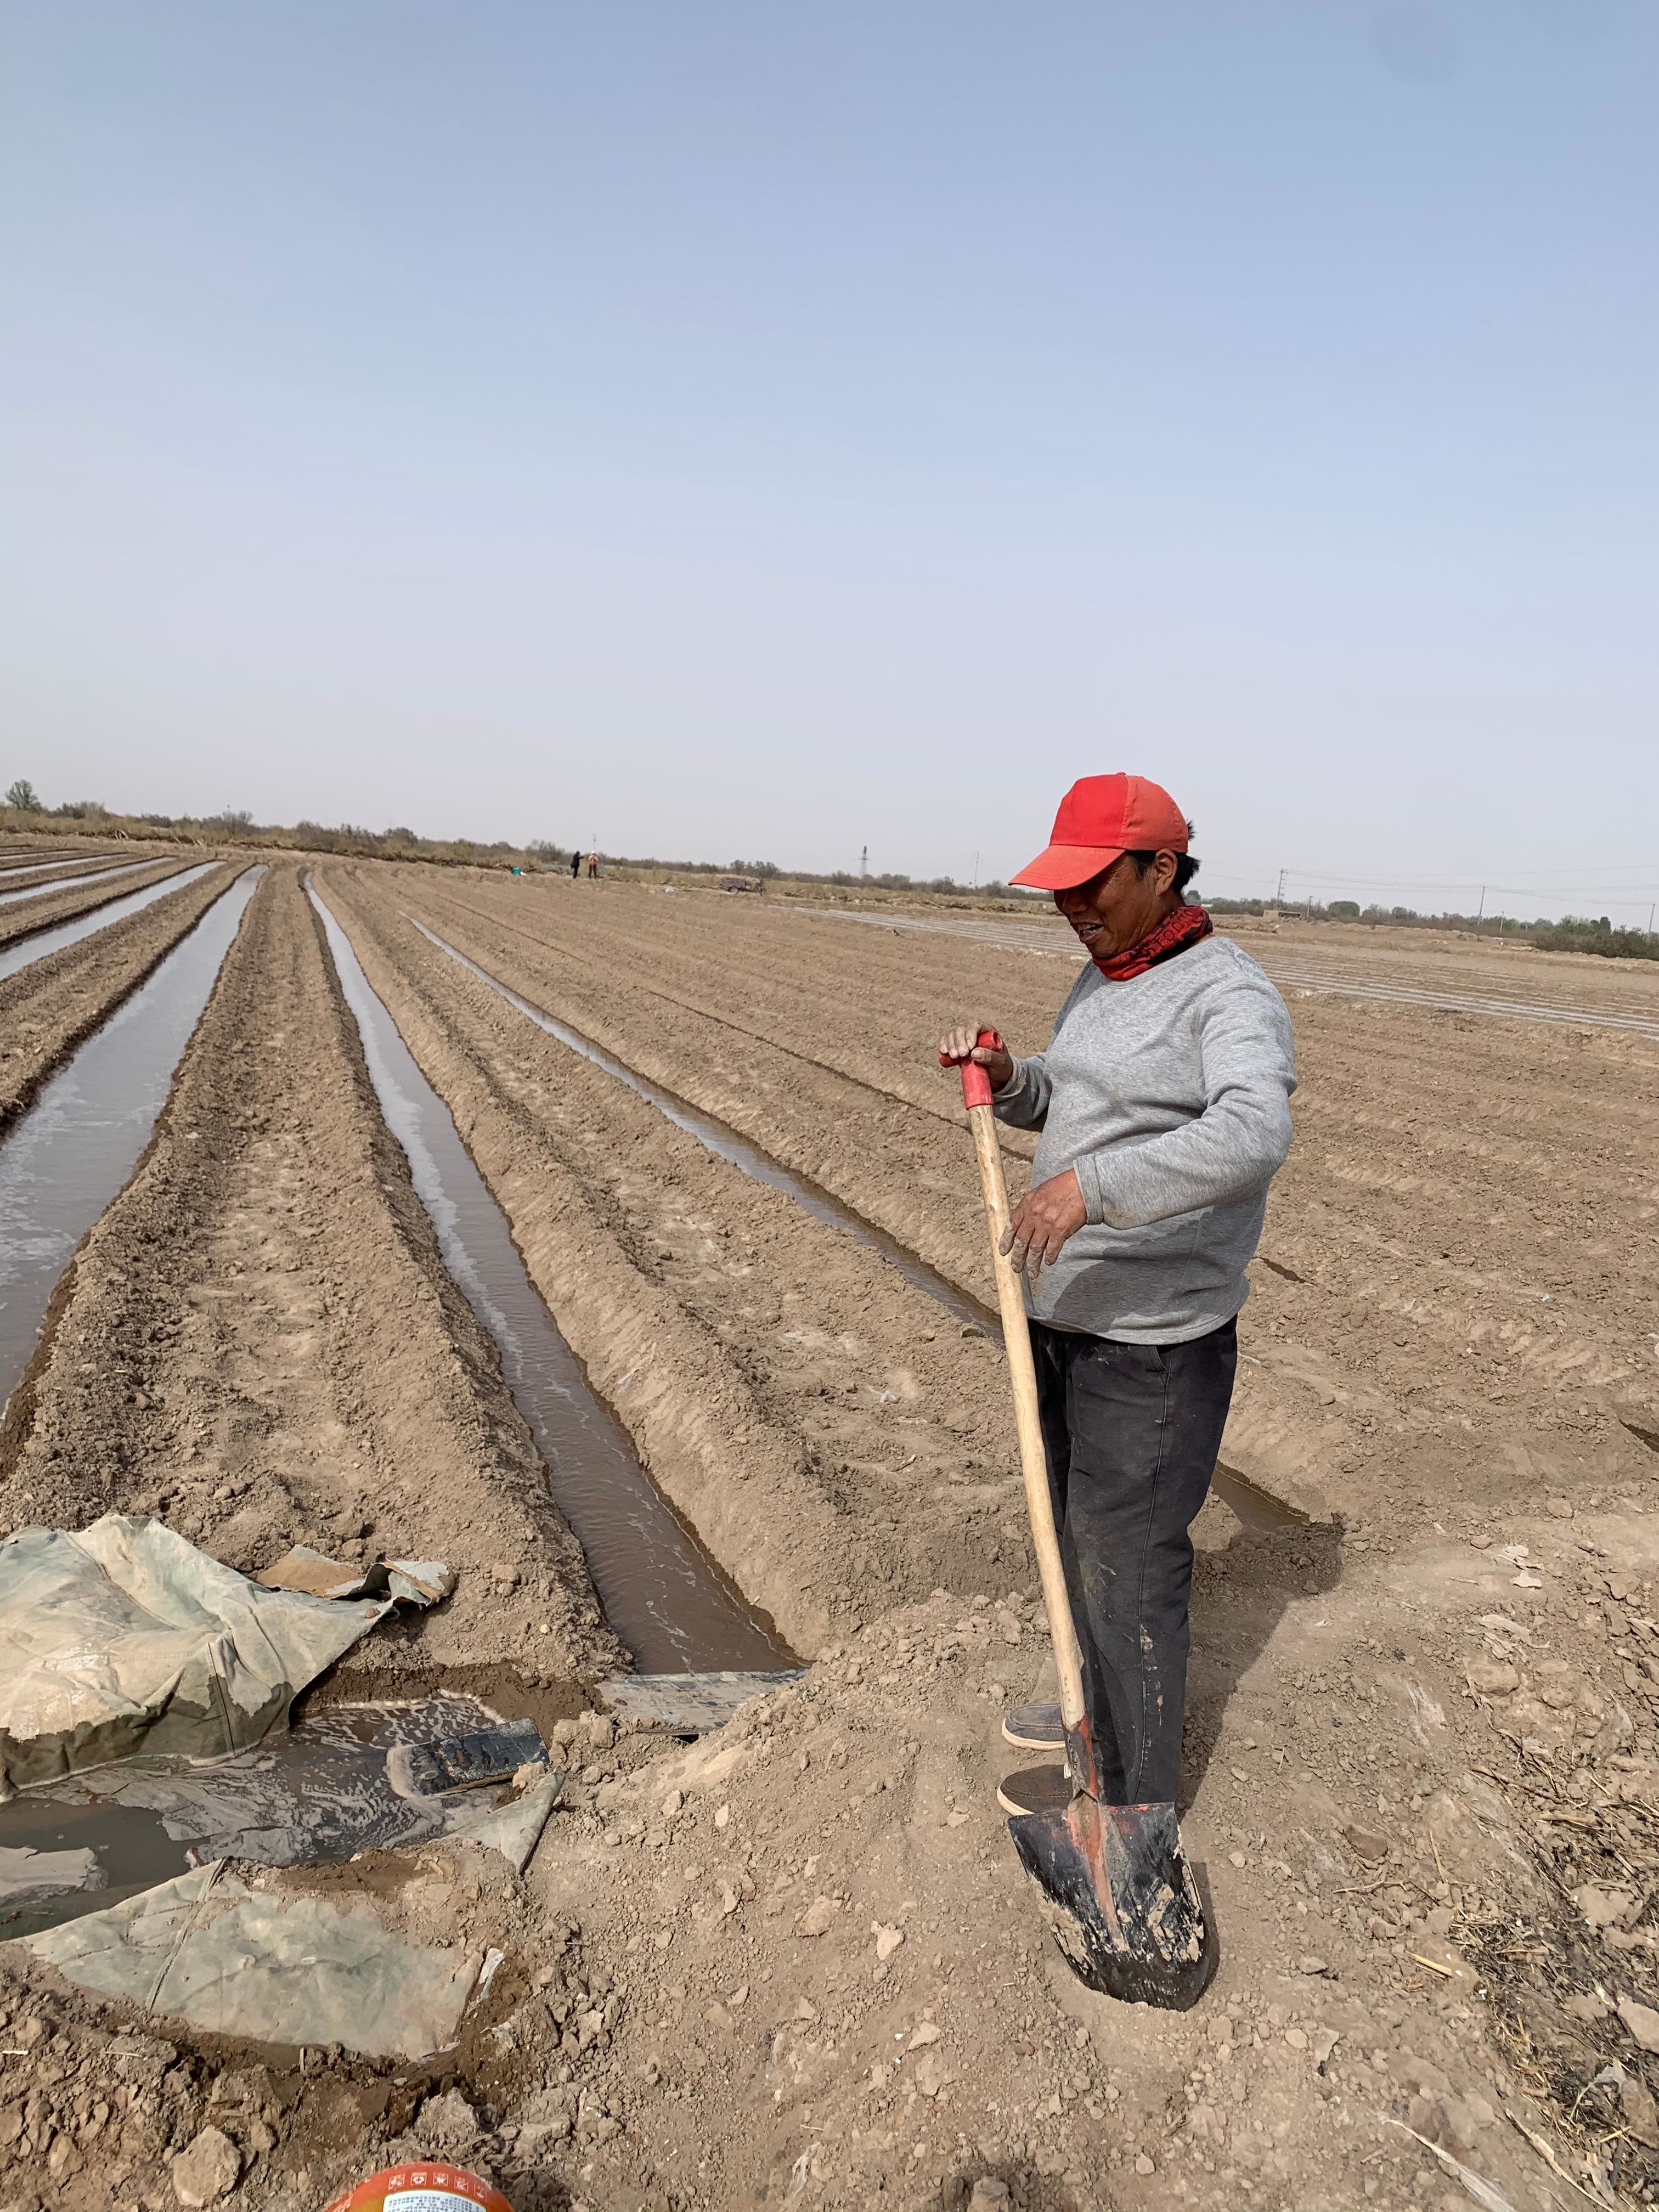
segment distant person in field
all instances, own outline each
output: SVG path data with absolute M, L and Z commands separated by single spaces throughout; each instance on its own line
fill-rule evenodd
M 579 878 L 582 857 L 580 848 L 573 851 L 570 866 L 570 872 L 574 880 Z
M 941 1058 L 984 1067 L 1000 1121 L 1041 1133 L 1026 1194 L 1013 1210 L 1002 1249 L 1024 1272 L 1051 1492 L 1083 1665 L 1086 1719 L 1113 1803 L 1173 1806 L 1180 1786 L 1193 1548 L 1188 1529 L 1207 1495 L 1234 1386 L 1237 1325 L 1271 1180 L 1287 1156 L 1294 1075 L 1292 1028 L 1284 1003 L 1264 972 L 1183 896 L 1198 865 L 1188 851 L 1192 828 L 1168 793 L 1144 778 L 1116 773 L 1079 780 L 1060 804 L 1049 846 L 1012 881 L 1048 890 L 1089 957 L 1042 1049 L 1025 1058 L 976 1042 L 981 1022 L 953 1027 L 940 1042 Z M 1003 1724 L 1011 1743 L 1058 1752 L 1065 1741 L 1057 1704 L 1019 1708 Z
M 586 872 L 589 880 L 597 879 L 599 873 L 599 857 L 596 851 L 587 854 Z

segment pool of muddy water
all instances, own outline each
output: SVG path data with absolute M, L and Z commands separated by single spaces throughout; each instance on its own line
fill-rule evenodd
M 451 1819 L 489 1812 L 504 1795 L 505 1782 L 458 1788 L 436 1796 L 412 1795 L 407 1753 L 463 1737 L 515 1743 L 508 1756 L 520 1762 L 541 1759 L 545 1748 L 537 1729 L 469 1695 L 447 1692 L 414 1700 L 331 1705 L 307 1711 L 291 1732 L 270 1735 L 257 1748 L 216 1764 L 131 1760 L 32 1787 L 0 1807 L 0 1940 L 23 1936 L 101 1910 L 196 1867 L 228 1856 L 271 1867 L 344 1861 L 362 1850 L 408 1846 L 441 1833 Z M 88 1879 L 80 1886 L 33 1899 L 21 1890 L 30 1875 L 6 1853 L 90 1852 Z
M 549 1469 L 552 1496 L 581 1545 L 610 1623 L 646 1673 L 772 1670 L 793 1665 L 792 1656 L 677 1516 L 640 1464 L 624 1428 L 595 1395 L 528 1275 L 504 1214 L 467 1151 L 447 1109 L 422 1074 L 385 1006 L 372 989 L 343 931 L 314 888 L 308 884 L 349 1006 L 357 1023 L 380 1111 L 407 1155 L 415 1187 L 434 1226 L 442 1258 L 462 1292 L 499 1347 L 505 1379 Z

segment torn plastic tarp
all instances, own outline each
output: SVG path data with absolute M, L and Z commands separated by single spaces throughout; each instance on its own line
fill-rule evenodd
M 256 1889 L 217 1861 L 100 1912 L 24 1940 L 27 1951 L 86 1991 L 131 2002 L 153 2017 L 181 2021 L 199 2031 L 268 2044 L 340 2046 L 370 2057 L 418 2058 L 453 2043 L 484 1961 L 482 1950 L 410 1942 L 386 1929 L 368 1895 L 328 1899 L 284 1886 L 281 1875 L 268 1875 Z
M 0 1911 L 15 1913 L 53 1898 L 79 1892 L 94 1892 L 106 1887 L 106 1879 L 92 1849 L 84 1847 L 45 1851 L 27 1846 L 0 1848 Z
M 0 1547 L 0 1793 L 138 1754 L 217 1759 L 252 1747 L 284 1718 L 294 1697 L 392 1608 L 392 1595 L 346 1603 L 262 1586 L 210 1558 L 156 1520 L 109 1514 L 76 1534 L 36 1528 L 21 1529 Z
M 396 1601 L 425 1607 L 446 1598 L 454 1589 L 457 1574 L 441 1562 L 415 1559 L 379 1559 L 365 1567 L 337 1561 L 307 1546 L 296 1546 L 255 1578 L 265 1588 L 291 1589 L 335 1601 L 386 1595 Z

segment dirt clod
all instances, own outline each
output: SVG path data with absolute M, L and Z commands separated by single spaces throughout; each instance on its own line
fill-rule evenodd
M 218 2203 L 235 2188 L 241 2172 L 241 2158 L 234 2142 L 216 2124 L 204 2127 L 184 2150 L 170 2161 L 170 2175 L 173 2194 L 181 2206 L 198 2209 Z

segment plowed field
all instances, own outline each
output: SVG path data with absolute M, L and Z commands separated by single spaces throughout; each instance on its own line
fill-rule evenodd
M 1045 1935 L 995 1807 L 1000 1710 L 1048 1680 L 1000 1346 L 970 1316 L 993 1297 L 970 1141 L 932 1043 L 945 1023 L 977 1015 L 1027 1050 L 1042 1039 L 1076 964 L 1053 928 L 820 914 L 717 894 L 318 860 L 315 884 L 507 1218 L 532 1285 L 662 1493 L 805 1671 L 688 1750 L 589 1715 L 555 1819 L 525 1875 L 461 1881 L 456 1909 L 510 1957 L 475 2033 L 416 2076 L 341 2054 L 241 2051 L 174 2029 L 154 2081 L 112 2088 L 100 2056 L 118 2022 L 10 1958 L 0 2133 L 23 2195 L 75 2212 L 179 2202 L 167 2163 L 212 2124 L 236 2151 L 235 2203 L 295 2209 L 400 2156 L 453 2157 L 495 2177 L 519 2209 L 754 2205 L 1338 2208 L 1465 2202 L 1459 2165 L 1513 2206 L 1651 2201 L 1659 2182 L 1655 1947 L 1659 1461 L 1659 1037 L 1560 1015 L 1651 1012 L 1647 981 L 1586 962 L 1378 945 L 1359 931 L 1246 934 L 1291 1003 L 1301 1060 L 1295 1149 L 1272 1199 L 1224 1462 L 1249 1483 L 1201 1515 L 1184 1824 L 1222 1932 L 1221 1976 L 1190 2015 L 1118 2008 L 1080 1990 Z M 340 1558 L 439 1557 L 460 1576 L 447 1603 L 368 1639 L 341 1669 L 358 1682 L 455 1685 L 562 1733 L 625 1665 L 487 1332 L 460 1291 L 382 1111 L 300 870 L 284 862 L 255 891 L 144 1158 L 60 1283 L 40 1352 L 6 1413 L 0 1515 L 75 1528 L 110 1508 L 156 1513 L 221 1560 L 252 1572 L 298 1540 Z M 136 984 L 222 884 L 216 874 L 0 983 L 9 1114 Z M 514 1004 L 490 979 L 667 1097 L 666 1112 Z M 1016 1186 L 1032 1146 L 1004 1133 Z

